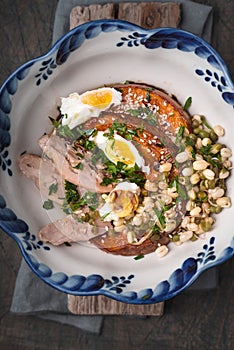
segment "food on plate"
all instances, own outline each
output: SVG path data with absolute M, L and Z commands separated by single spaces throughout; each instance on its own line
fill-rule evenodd
M 38 234 L 40 239 L 55 245 L 71 242 L 87 241 L 106 252 L 118 255 L 141 257 L 154 251 L 160 258 L 169 252 L 168 243 L 173 242 L 177 245 L 202 238 L 215 224 L 215 214 L 232 205 L 227 193 L 226 181 L 231 172 L 232 165 L 230 159 L 233 152 L 219 140 L 226 133 L 222 126 L 210 126 L 205 117 L 200 115 L 190 116 L 187 111 L 192 98 L 188 99 L 183 108 L 174 98 L 163 91 L 148 85 L 127 82 L 84 92 L 83 94 L 73 93 L 61 99 L 60 113 L 57 119 L 50 118 L 54 127 L 51 134 L 45 134 L 38 141 L 43 155 L 29 154 L 25 153 L 20 156 L 19 165 L 22 172 L 33 181 L 40 191 L 43 201 L 43 208 L 49 210 L 57 207 L 62 208 L 63 214 L 58 220 L 43 227 Z

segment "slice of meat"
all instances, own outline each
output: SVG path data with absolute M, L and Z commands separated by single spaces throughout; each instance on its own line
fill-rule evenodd
M 38 141 L 39 145 L 42 149 L 44 153 L 44 156 L 46 156 L 50 159 L 51 159 L 54 164 L 55 167 L 59 173 L 61 173 L 62 177 L 68 181 L 76 185 L 78 185 L 78 170 L 75 169 L 71 167 L 67 159 L 66 158 L 67 150 L 65 140 L 55 135 L 51 135 L 44 134 Z
M 41 161 L 41 157 L 37 155 L 24 153 L 24 154 L 21 155 L 19 159 L 19 167 L 23 174 L 34 182 L 37 188 L 39 188 L 39 172 Z
M 75 219 L 70 215 L 56 221 L 45 226 L 39 231 L 38 236 L 43 242 L 47 242 L 52 244 L 56 246 L 60 245 L 66 242 L 78 242 L 87 241 L 93 238 L 98 235 L 102 234 L 106 231 L 106 227 L 94 227 L 87 223 L 80 222 Z
M 20 169 L 23 173 L 26 176 L 33 181 L 36 186 L 40 191 L 42 198 L 49 199 L 59 204 L 62 204 L 65 193 L 64 189 L 63 180 L 60 174 L 58 173 L 53 164 L 49 159 L 43 159 L 37 155 L 24 153 L 26 154 L 21 155 L 19 161 L 19 165 Z M 56 185 L 57 189 L 51 193 L 50 192 L 51 185 Z
M 79 170 L 74 168 L 70 163 L 71 158 L 74 166 L 74 152 L 72 155 L 70 149 L 67 149 L 65 140 L 56 135 L 50 135 L 52 136 L 46 134 L 41 137 L 38 142 L 43 151 L 45 156 L 49 158 L 53 162 L 54 166 L 61 175 L 63 179 L 68 181 L 76 185 L 91 191 L 94 191 L 98 193 L 106 193 L 111 192 L 112 186 L 100 186 L 99 174 L 92 168 L 90 166 L 88 159 L 82 160 L 83 168 Z M 77 164 L 81 161 L 78 157 L 77 159 Z

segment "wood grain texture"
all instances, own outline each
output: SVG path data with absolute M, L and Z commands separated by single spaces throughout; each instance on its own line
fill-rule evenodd
M 101 295 L 99 296 L 92 296 L 88 297 L 68 295 L 68 308 L 73 314 L 86 315 L 129 315 L 152 316 L 162 316 L 164 308 L 164 304 L 163 302 L 151 305 L 133 305 L 120 302 L 111 299 Z
M 165 3 L 145 2 L 140 3 L 119 3 L 118 10 L 118 18 L 124 20 L 132 22 L 137 24 L 147 29 L 150 29 L 160 27 L 172 27 L 177 28 L 179 24 L 181 17 L 180 3 Z
M 9 312 L 10 308 L 14 285 L 21 259 L 21 255 L 15 242 L 5 234 L 0 232 L 0 349 L 5 350 L 88 350 L 136 350 L 198 350 L 232 350 L 234 342 L 234 259 L 228 261 L 218 267 L 219 283 L 217 289 L 206 291 L 184 292 L 165 303 L 165 311 L 163 317 L 149 317 L 142 319 L 138 317 L 106 316 L 101 336 L 80 330 L 74 327 L 40 319 L 33 316 L 17 316 Z M 52 32 L 57 0 L 0 0 L 0 68 L 0 83 L 2 83 L 14 69 L 27 60 L 45 53 L 51 45 Z M 234 0 L 194 0 L 193 1 L 213 6 L 214 12 L 214 26 L 212 43 L 214 47 L 222 56 L 226 62 L 234 79 L 233 37 L 234 27 L 233 15 L 234 11 Z
M 114 19 L 115 17 L 115 6 L 116 5 L 108 3 L 110 4 L 99 5 L 101 4 L 94 4 L 87 6 L 77 6 L 73 8 L 70 14 L 70 29 L 72 29 L 77 26 L 81 24 L 91 20 L 102 19 Z
M 96 5 L 94 4 L 86 6 L 77 6 L 72 9 L 70 16 L 70 27 L 71 29 L 81 24 L 91 20 L 102 19 L 119 19 L 128 21 L 139 25 L 147 29 L 159 27 L 178 27 L 181 17 L 181 13 L 180 4 L 169 2 L 165 3 L 155 2 L 144 2 L 140 3 L 132 2 L 130 3 L 126 2 L 117 4 L 109 3 L 102 5 Z

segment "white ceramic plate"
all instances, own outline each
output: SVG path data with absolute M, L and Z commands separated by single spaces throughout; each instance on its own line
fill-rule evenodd
M 95 295 L 102 294 L 123 302 L 142 304 L 158 302 L 174 296 L 190 285 L 207 268 L 220 264 L 233 256 L 234 242 L 232 223 L 234 215 L 234 206 L 218 215 L 214 230 L 207 234 L 207 239 L 187 243 L 180 246 L 170 245 L 170 254 L 160 259 L 154 254 L 146 255 L 144 259 L 136 260 L 132 257 L 114 256 L 84 245 L 74 244 L 70 246 L 53 247 L 38 240 L 37 231 L 51 220 L 42 208 L 41 198 L 35 186 L 20 173 L 18 166 L 19 155 L 25 150 L 30 153 L 39 153 L 37 142 L 38 137 L 51 128 L 47 117 L 56 115 L 56 105 L 60 96 L 65 96 L 74 91 L 83 92 L 104 84 L 116 83 L 127 80 L 155 85 L 175 95 L 182 103 L 191 95 L 193 100 L 190 112 L 205 115 L 212 125 L 221 124 L 227 131 L 222 141 L 234 150 L 234 139 L 232 133 L 234 126 L 233 110 L 234 100 L 234 87 L 225 64 L 215 50 L 199 38 L 189 33 L 174 29 L 157 29 L 148 31 L 129 23 L 120 21 L 105 20 L 86 23 L 76 28 L 60 39 L 47 54 L 23 65 L 10 76 L 1 88 L 0 101 L 0 159 L 1 163 L 0 182 L 0 227 L 17 242 L 26 261 L 39 278 L 58 290 L 77 295 Z M 233 198 L 233 175 L 228 181 L 228 195 Z

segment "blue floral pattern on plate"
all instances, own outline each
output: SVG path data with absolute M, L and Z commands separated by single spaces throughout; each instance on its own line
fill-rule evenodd
M 193 68 L 193 76 L 201 79 L 201 84 L 209 85 L 212 90 L 220 94 L 222 102 L 229 106 L 234 106 L 234 88 L 227 67 L 215 50 L 201 39 L 190 33 L 170 28 L 161 28 L 148 31 L 130 23 L 122 21 L 106 20 L 101 20 L 84 24 L 72 30 L 59 40 L 46 55 L 28 62 L 13 73 L 2 86 L 0 93 L 0 164 L 1 170 L 0 175 L 4 182 L 0 196 L 0 227 L 17 242 L 25 259 L 34 272 L 45 282 L 59 290 L 68 293 L 78 295 L 87 295 L 102 294 L 123 302 L 142 304 L 153 303 L 165 300 L 174 296 L 191 284 L 205 269 L 223 262 L 232 257 L 234 253 L 234 240 L 233 235 L 229 233 L 230 238 L 223 247 L 218 249 L 217 242 L 219 238 L 212 235 L 202 246 L 198 251 L 192 253 L 181 262 L 175 263 L 173 268 L 166 277 L 156 281 L 156 276 L 152 276 L 151 283 L 140 283 L 142 287 L 134 288 L 135 284 L 139 279 L 137 270 L 126 272 L 108 271 L 104 274 L 83 272 L 71 274 L 51 267 L 46 256 L 56 254 L 56 248 L 50 246 L 37 239 L 36 233 L 31 232 L 29 220 L 16 215 L 14 210 L 7 207 L 7 202 L 10 198 L 5 185 L 10 181 L 16 182 L 17 162 L 11 152 L 14 146 L 12 129 L 16 118 L 12 114 L 12 107 L 14 103 L 14 98 L 24 82 L 30 77 L 33 88 L 37 89 L 39 96 L 48 82 L 52 80 L 59 70 L 68 64 L 70 59 L 89 42 L 103 36 L 109 37 L 113 34 L 115 39 L 110 41 L 114 50 L 122 51 L 145 50 L 149 53 L 161 50 L 178 51 L 185 55 L 197 56 L 200 65 Z M 144 262 L 135 261 L 136 266 L 143 266 Z M 70 249 L 74 248 L 66 247 L 63 249 Z

